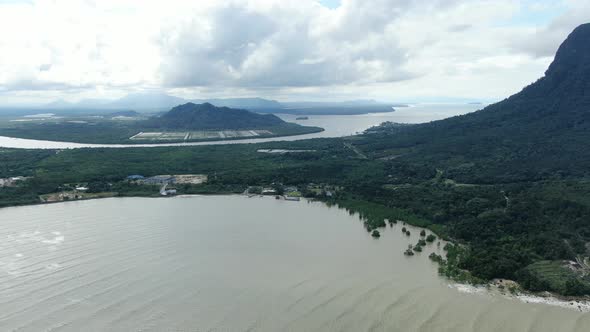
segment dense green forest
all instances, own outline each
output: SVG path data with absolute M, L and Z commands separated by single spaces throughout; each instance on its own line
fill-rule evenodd
M 304 189 L 311 183 L 326 184 L 343 188 L 331 197 L 317 197 L 361 214 L 368 231 L 385 226 L 384 219 L 403 220 L 412 224 L 430 228 L 442 236 L 468 245 L 469 249 L 459 264 L 460 268 L 467 269 L 480 279 L 512 278 L 535 290 L 544 289 L 565 293 L 565 279 L 560 279 L 563 283 L 545 283 L 543 275 L 530 273 L 531 265 L 540 261 L 570 260 L 588 255 L 585 243 L 590 242 L 590 226 L 586 219 L 590 214 L 590 181 L 574 177 L 526 182 L 487 184 L 460 184 L 432 166 L 411 164 L 398 160 L 363 159 L 347 146 L 353 140 L 337 139 L 320 139 L 311 141 L 242 145 L 136 149 L 87 149 L 65 150 L 58 153 L 16 150 L 5 150 L 6 155 L 21 159 L 25 154 L 30 165 L 14 172 L 30 172 L 33 168 L 34 179 L 27 181 L 22 187 L 0 190 L 1 200 L 4 205 L 35 203 L 38 195 L 62 190 L 62 185 L 70 183 L 88 183 L 92 189 L 111 184 L 109 190 L 116 191 L 122 196 L 134 195 L 145 196 L 157 194 L 156 190 L 126 183 L 125 178 L 131 174 L 154 175 L 163 174 L 204 173 L 211 179 L 206 185 L 178 188 L 181 193 L 242 193 L 249 185 L 268 185 L 275 183 L 298 186 Z M 314 152 L 286 154 L 269 154 L 257 152 L 260 148 L 298 148 L 313 148 Z M 315 197 L 318 193 L 303 190 L 306 196 Z

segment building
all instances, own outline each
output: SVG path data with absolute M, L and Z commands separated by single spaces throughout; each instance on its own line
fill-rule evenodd
M 167 189 L 163 188 L 160 192 L 160 195 L 163 196 L 168 196 L 175 195 L 177 194 L 177 190 L 175 188 L 171 188 Z
M 159 175 L 147 178 L 146 178 L 142 180 L 144 184 L 159 185 L 175 183 L 175 177 L 171 175 Z
M 284 192 L 289 193 L 294 192 L 298 192 L 298 188 L 294 186 L 288 186 L 284 188 Z
M 263 195 L 273 195 L 277 194 L 276 190 L 272 188 L 263 188 L 262 192 L 260 193 Z
M 18 176 L 17 177 L 5 178 L 0 178 L 0 187 L 13 187 L 18 185 L 18 183 L 24 181 L 28 179 L 28 177 Z
M 131 175 L 127 177 L 126 180 L 134 181 L 139 180 L 143 180 L 144 178 L 144 176 L 140 175 Z

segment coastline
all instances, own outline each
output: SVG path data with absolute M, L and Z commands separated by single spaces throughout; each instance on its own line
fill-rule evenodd
M 481 285 L 475 285 L 463 283 L 453 282 L 450 279 L 451 283 L 447 287 L 457 290 L 459 292 L 477 295 L 496 296 L 501 296 L 506 298 L 523 302 L 529 304 L 540 304 L 559 307 L 586 313 L 590 313 L 590 298 L 570 297 L 563 296 L 547 292 L 538 293 L 521 290 L 516 291 L 514 294 L 506 290 L 502 290 L 491 282 Z
M 505 279 L 500 280 L 496 279 L 480 284 L 475 284 L 450 278 L 438 273 L 438 276 L 448 282 L 448 287 L 454 289 L 459 292 L 477 295 L 498 296 L 531 304 L 540 304 L 559 307 L 586 313 L 590 313 L 590 296 L 586 297 L 581 297 L 565 296 L 549 292 L 534 292 L 523 290 L 516 282 Z M 242 196 L 247 198 L 251 198 L 243 193 L 231 192 L 219 192 L 217 193 L 205 193 L 183 194 L 172 196 L 163 196 L 155 194 L 149 195 L 121 195 L 118 193 L 108 196 L 100 196 L 70 200 L 45 202 L 41 201 L 27 204 L 18 204 L 0 207 L 0 209 L 53 204 L 105 199 L 128 198 L 151 198 L 155 199 L 164 198 L 189 198 L 199 196 Z M 454 244 L 452 240 L 443 238 L 432 229 L 401 220 L 403 222 L 409 226 L 429 231 L 436 234 L 444 242 Z M 333 206 L 329 202 L 319 199 L 304 197 L 302 200 L 322 203 L 328 207 Z M 505 285 L 510 284 L 517 286 L 515 290 L 511 291 Z M 255 198 L 266 197 L 270 199 L 273 196 L 268 196 L 256 195 Z M 339 209 L 346 209 L 346 207 L 337 205 Z M 442 264 L 432 261 L 439 266 Z
M 324 132 L 325 128 L 309 126 L 310 130 L 303 132 L 272 135 L 266 135 L 254 137 L 233 137 L 220 139 L 216 138 L 195 139 L 185 140 L 161 140 L 157 141 L 143 140 L 135 140 L 129 139 L 124 142 L 96 141 L 89 141 L 85 142 L 70 140 L 46 140 L 41 138 L 21 137 L 0 135 L 1 138 L 11 139 L 46 142 L 70 144 L 91 145 L 95 145 L 99 147 L 137 147 L 150 146 L 148 147 L 170 146 L 170 144 L 181 145 L 187 145 L 193 143 L 212 143 L 237 142 L 245 140 L 266 139 L 278 139 L 286 137 L 300 136 Z

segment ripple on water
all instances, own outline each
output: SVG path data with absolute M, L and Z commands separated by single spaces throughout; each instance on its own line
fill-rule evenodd
M 426 256 L 436 248 L 427 246 L 425 253 L 409 259 L 402 254 L 409 244 L 416 242 L 418 235 L 408 238 L 395 227 L 384 229 L 379 240 L 372 239 L 357 218 L 344 211 L 317 203 L 277 201 L 273 199 L 251 199 L 235 196 L 206 197 L 198 196 L 167 199 L 112 199 L 1 210 L 0 247 L 0 325 L 3 329 L 80 331 L 84 330 L 248 330 L 258 331 L 297 330 L 380 331 L 388 330 L 433 331 L 517 331 L 590 330 L 588 315 L 556 306 L 523 303 L 530 298 L 508 298 L 463 285 L 450 285 L 437 276 L 437 268 Z

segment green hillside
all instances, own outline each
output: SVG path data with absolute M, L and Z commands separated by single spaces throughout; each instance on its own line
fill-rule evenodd
M 217 107 L 209 103 L 197 104 L 191 103 L 187 103 L 173 108 L 168 112 L 159 117 L 155 117 L 146 121 L 143 125 L 147 128 L 159 128 L 169 130 L 183 129 L 204 130 L 239 129 L 257 129 L 283 125 L 286 123 L 275 115 L 269 114 L 264 115 L 241 109 L 234 109 L 226 107 Z
M 366 148 L 376 156 L 403 155 L 404 160 L 424 161 L 445 169 L 447 175 L 461 182 L 478 183 L 492 183 L 537 180 L 549 176 L 587 175 L 590 169 L 590 149 L 587 144 L 590 137 L 590 23 L 576 28 L 559 49 L 553 62 L 542 79 L 524 88 L 521 92 L 478 112 L 412 127 L 383 127 L 366 141 Z

